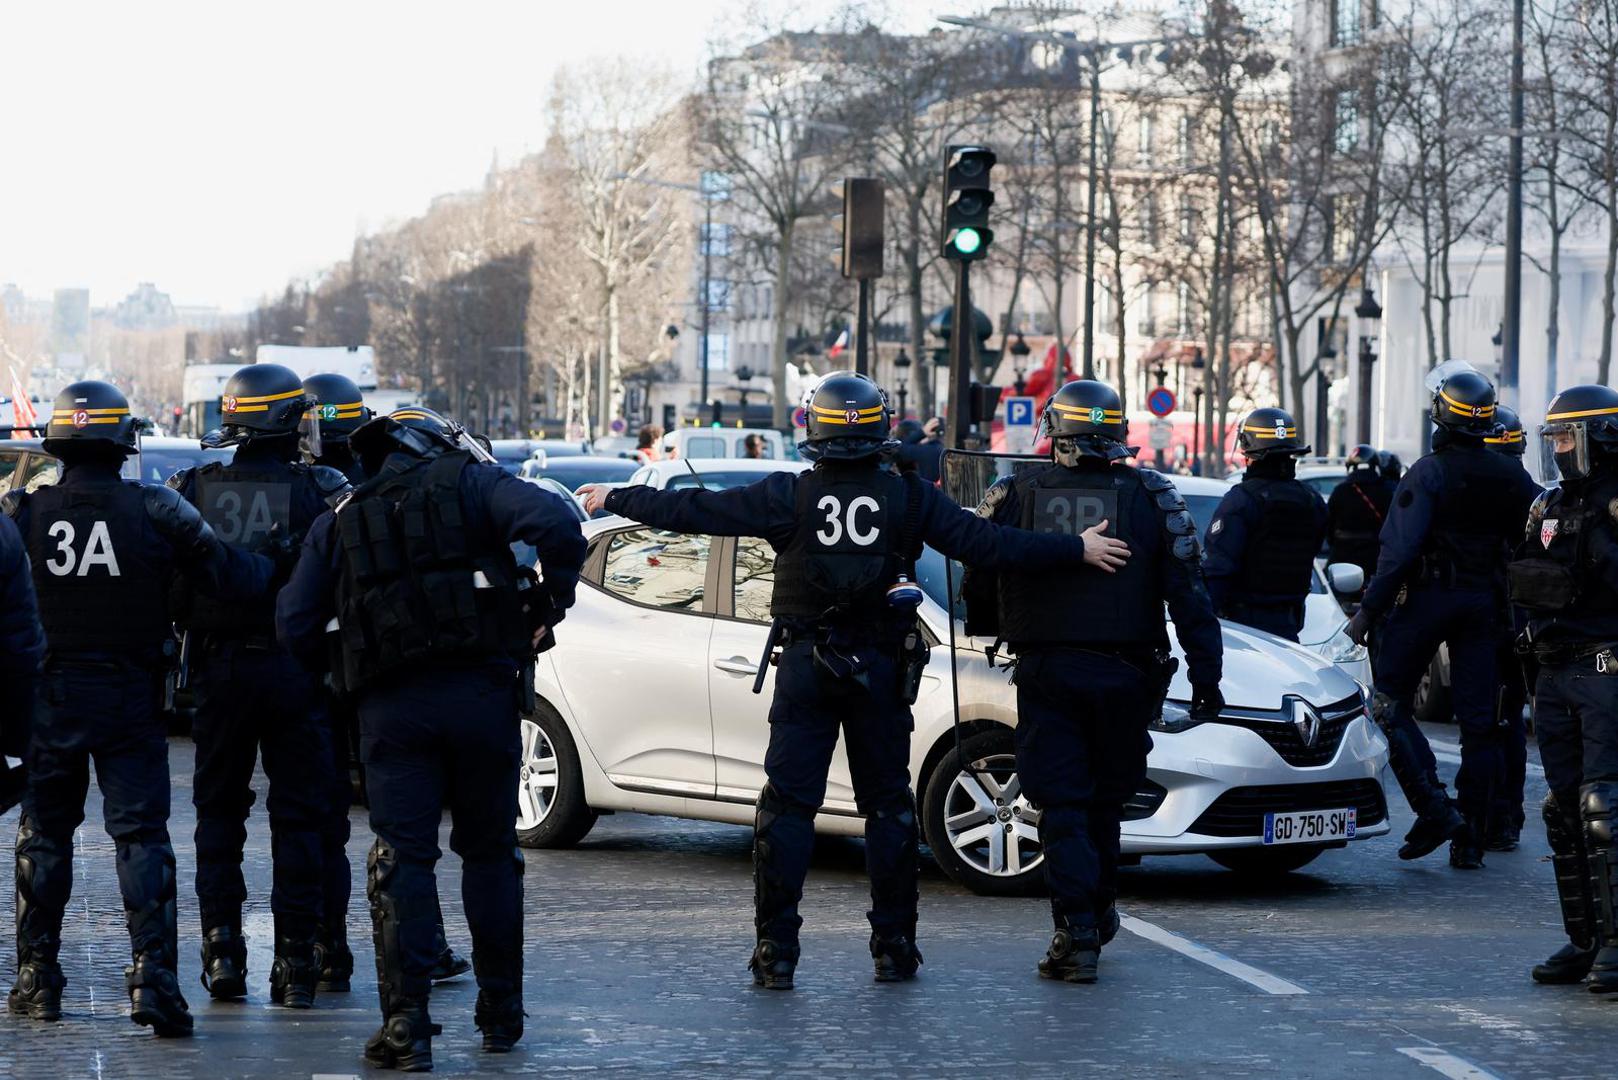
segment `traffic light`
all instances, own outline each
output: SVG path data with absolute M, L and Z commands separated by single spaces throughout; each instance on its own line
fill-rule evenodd
M 997 157 L 988 147 L 972 145 L 951 145 L 946 150 L 943 194 L 942 253 L 945 258 L 956 261 L 974 261 L 984 257 L 993 240 L 993 231 L 988 228 L 989 212 L 995 197 L 989 186 L 991 172 Z

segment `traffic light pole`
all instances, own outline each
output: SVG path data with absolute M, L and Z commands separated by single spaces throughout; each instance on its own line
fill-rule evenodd
M 949 376 L 949 397 L 947 405 L 947 446 L 956 449 L 967 449 L 967 439 L 971 429 L 971 391 L 975 343 L 974 314 L 970 296 L 969 272 L 970 260 L 955 261 L 956 283 L 951 320 Z
M 855 368 L 857 374 L 869 376 L 870 368 L 868 329 L 871 285 L 870 279 L 861 277 L 857 282 L 857 294 Z

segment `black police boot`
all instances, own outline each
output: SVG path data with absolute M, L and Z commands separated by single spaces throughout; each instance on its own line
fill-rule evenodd
M 173 963 L 168 957 L 156 952 L 146 952 L 135 956 L 133 964 L 125 969 L 126 985 L 131 1003 L 131 1019 L 135 1024 L 151 1027 L 155 1035 L 164 1038 L 188 1036 L 193 1032 L 194 1022 L 186 1001 L 180 991 Z
M 270 975 L 270 993 L 272 1002 L 293 1009 L 306 1009 L 312 1007 L 320 977 L 320 969 L 317 963 L 315 945 L 312 939 L 278 934 L 276 938 L 274 959 Z
M 1408 861 L 1421 858 L 1433 852 L 1445 842 L 1456 837 L 1467 829 L 1466 819 L 1452 803 L 1444 798 L 1430 810 L 1419 815 L 1416 822 L 1406 836 L 1398 854 L 1399 859 Z
M 759 939 L 749 964 L 755 986 L 775 990 L 791 990 L 794 986 L 794 974 L 801 948 L 795 943 L 789 944 L 776 942 L 768 939 Z
M 1531 970 L 1532 979 L 1543 984 L 1574 984 L 1583 982 L 1589 973 L 1596 954 L 1596 919 L 1591 892 L 1591 880 L 1583 830 L 1576 794 L 1566 793 L 1560 798 L 1553 791 L 1544 798 L 1542 808 L 1562 919 L 1569 943 Z
M 243 999 L 247 993 L 247 961 L 246 940 L 238 926 L 214 926 L 204 931 L 201 962 L 201 983 L 214 1000 Z
M 350 991 L 355 959 L 347 944 L 345 929 L 333 930 L 323 929 L 315 945 L 315 960 L 318 970 L 317 990 L 322 993 Z
M 435 961 L 428 974 L 432 982 L 439 983 L 454 979 L 471 970 L 471 962 L 457 953 L 450 947 L 446 945 Z
M 924 962 L 921 954 L 912 939 L 905 934 L 881 935 L 873 932 L 869 944 L 875 970 L 875 982 L 899 982 L 913 979 L 919 966 Z
M 1099 934 L 1092 928 L 1075 928 L 1063 926 L 1055 930 L 1047 954 L 1038 964 L 1038 972 L 1042 978 L 1084 984 L 1095 983 L 1098 978 L 1098 968 L 1101 943 Z
M 1452 868 L 1467 870 L 1477 870 L 1485 868 L 1482 841 L 1483 833 L 1480 825 L 1475 818 L 1469 818 L 1464 828 L 1451 839 L 1449 861 Z
M 1592 895 L 1597 926 L 1596 943 L 1597 949 L 1588 975 L 1587 988 L 1593 993 L 1618 993 L 1618 843 L 1615 839 L 1615 817 L 1618 813 L 1618 784 L 1598 783 L 1585 786 L 1581 793 L 1581 803 Z
M 1520 829 L 1508 821 L 1497 821 L 1491 826 L 1483 847 L 1485 851 L 1503 853 L 1517 850 L 1520 844 Z
M 1121 927 L 1121 919 L 1115 904 L 1109 902 L 1097 915 L 1096 926 L 1100 945 L 1104 947 L 1111 943 L 1116 937 Z
M 522 1036 L 525 1013 L 523 1009 L 520 993 L 496 996 L 480 989 L 475 1008 L 475 1025 L 482 1034 L 482 1050 L 488 1053 L 507 1053 Z
M 58 1021 L 61 1017 L 61 997 L 66 980 L 59 965 L 55 961 L 25 960 L 20 963 L 15 983 L 8 996 L 8 1009 L 12 1014 L 42 1021 Z
M 390 1011 L 378 1031 L 367 1041 L 363 1054 L 364 1060 L 373 1066 L 407 1072 L 432 1072 L 431 1038 L 442 1033 L 441 1027 L 430 1021 L 426 999 L 406 999 L 399 1002 Z

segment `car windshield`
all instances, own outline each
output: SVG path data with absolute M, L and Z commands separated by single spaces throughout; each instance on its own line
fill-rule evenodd
M 576 458 L 548 459 L 546 465 L 538 472 L 541 477 L 555 480 L 572 491 L 585 484 L 622 482 L 627 480 L 638 468 L 636 462 L 629 460 L 576 457 Z
M 700 482 L 697 476 L 688 471 L 680 472 L 671 476 L 666 485 L 667 489 L 685 489 L 701 487 L 710 490 L 723 490 L 745 486 L 760 480 L 770 474 L 766 471 L 720 470 L 700 470 Z
M 163 483 L 181 469 L 195 467 L 214 462 L 228 462 L 233 457 L 234 447 L 206 450 L 199 446 L 192 448 L 157 448 L 143 447 L 138 460 L 140 473 L 139 480 L 150 483 Z

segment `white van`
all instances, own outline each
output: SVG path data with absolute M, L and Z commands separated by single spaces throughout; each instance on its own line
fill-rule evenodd
M 680 458 L 740 458 L 746 456 L 744 444 L 749 435 L 758 435 L 764 440 L 764 457 L 780 461 L 787 458 L 786 445 L 780 432 L 773 429 L 706 427 L 680 427 L 664 434 L 662 445 L 664 452 Z

